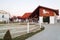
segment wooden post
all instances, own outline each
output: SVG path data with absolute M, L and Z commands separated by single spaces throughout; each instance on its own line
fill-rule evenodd
M 40 29 L 41 27 L 41 22 L 40 24 Z
M 42 18 L 43 17 L 39 17 L 39 25 L 41 29 Z
M 27 33 L 29 33 L 29 21 L 27 21 Z
M 39 26 L 41 29 L 41 24 L 39 20 Z
M 7 21 L 9 25 L 9 20 L 7 20 Z

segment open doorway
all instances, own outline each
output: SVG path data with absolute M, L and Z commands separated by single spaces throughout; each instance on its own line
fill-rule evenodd
M 45 22 L 49 23 L 50 21 L 50 17 L 48 16 L 44 16 L 43 19 L 44 24 Z

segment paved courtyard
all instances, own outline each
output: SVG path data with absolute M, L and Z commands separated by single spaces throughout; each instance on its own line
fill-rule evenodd
M 60 40 L 60 23 L 55 23 L 57 24 L 43 24 L 43 25 L 45 28 L 45 30 L 39 33 L 38 33 L 35 35 L 25 40 Z

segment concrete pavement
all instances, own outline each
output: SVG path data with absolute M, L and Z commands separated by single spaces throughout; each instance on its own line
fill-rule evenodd
M 55 23 L 57 24 L 43 24 L 43 25 L 45 28 L 45 30 L 39 33 L 38 33 L 35 35 L 25 40 L 60 40 L 60 23 Z

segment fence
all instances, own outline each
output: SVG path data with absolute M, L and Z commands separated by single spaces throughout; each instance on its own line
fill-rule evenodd
M 3 38 L 7 30 L 11 30 L 10 31 L 12 38 L 15 38 L 16 37 L 27 33 L 27 25 L 18 25 L 12 26 L 11 23 L 9 27 L 9 25 L 1 26 L 0 29 L 0 38 Z M 31 25 L 29 25 L 29 32 L 32 32 L 33 30 L 33 32 L 40 29 L 39 26 L 40 25 L 34 25 L 37 24 L 36 22 L 35 24 Z

